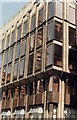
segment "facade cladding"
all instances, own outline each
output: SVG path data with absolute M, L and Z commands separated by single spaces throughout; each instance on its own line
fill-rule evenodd
M 6 119 L 10 120 L 12 118 L 16 120 L 17 117 L 20 120 L 26 118 L 32 119 L 33 118 L 37 119 L 50 118 L 77 118 L 77 62 L 77 57 L 76 40 L 76 36 L 75 13 L 75 4 L 72 2 L 63 2 L 63 0 L 56 0 L 55 2 L 53 1 L 45 1 L 28 3 L 19 13 L 2 28 L 2 50 L 0 56 L 2 60 L 1 72 L 2 80 L 1 84 L 2 92 L 2 103 L 1 116 L 2 120 Z

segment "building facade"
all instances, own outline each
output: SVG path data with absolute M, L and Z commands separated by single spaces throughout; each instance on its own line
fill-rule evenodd
M 7 119 L 14 118 L 14 120 L 17 118 L 21 120 L 22 119 L 27 118 L 31 119 L 34 118 L 38 119 L 49 118 L 77 118 L 77 103 L 76 105 L 77 99 L 77 62 L 76 35 L 75 12 L 75 4 L 72 2 L 66 2 L 62 0 L 50 1 L 51 0 L 43 1 L 43 0 L 40 2 L 36 2 L 38 1 L 31 2 L 25 5 L 24 8 L 20 10 L 18 14 L 13 17 L 1 30 L 2 38 L 1 36 L 2 43 L 2 47 L 1 54 L 0 54 L 2 62 L 1 71 L 1 76 L 2 80 L 0 85 L 2 90 L 2 105 L 1 114 L 2 120 Z

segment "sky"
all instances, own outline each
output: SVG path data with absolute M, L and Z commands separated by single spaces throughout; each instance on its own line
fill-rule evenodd
M 3 25 L 4 26 L 5 23 L 11 19 L 14 15 L 15 14 L 26 4 L 24 3 L 31 1 L 29 0 L 0 0 L 0 27 L 1 29 Z

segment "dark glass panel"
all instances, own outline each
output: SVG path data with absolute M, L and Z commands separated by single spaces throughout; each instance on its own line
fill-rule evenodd
M 20 52 L 20 42 L 18 42 L 16 46 L 16 56 L 15 57 L 16 59 L 19 58 Z
M 21 24 L 17 29 L 17 39 L 18 41 L 21 37 Z
M 36 14 L 32 16 L 31 25 L 31 32 L 34 28 L 35 30 L 36 25 Z
M 23 39 L 21 45 L 21 56 L 25 55 L 26 51 L 26 39 Z
M 37 47 L 42 46 L 43 40 L 43 28 L 42 26 L 39 30 L 38 28 L 37 37 Z
M 28 74 L 31 74 L 33 71 L 33 61 L 34 55 L 32 54 L 33 55 L 29 55 L 28 66 Z
M 15 31 L 12 32 L 11 41 L 11 45 L 14 43 L 15 39 Z
M 6 44 L 6 48 L 10 47 L 9 46 L 10 39 L 10 35 L 7 36 Z
M 43 22 L 43 11 L 44 13 L 43 9 L 44 11 L 43 7 L 40 11 L 39 9 L 38 20 L 38 25 L 42 24 Z
M 14 71 L 13 78 L 16 79 L 18 74 L 18 60 L 14 65 Z
M 10 82 L 11 76 L 11 67 L 13 66 L 9 65 L 7 69 L 7 78 L 6 82 Z
M 24 63 L 24 59 L 21 59 L 20 62 L 20 68 L 19 73 L 19 77 L 23 77 L 24 73 L 24 65 L 25 67 Z
M 27 24 L 28 26 L 27 20 L 25 23 L 24 21 L 23 30 L 23 35 L 27 35 L 26 34 L 28 30 L 27 31 L 28 27 Z
M 30 39 L 30 51 L 33 51 L 34 50 L 35 40 L 35 32 L 33 32 L 32 34 L 31 32 Z

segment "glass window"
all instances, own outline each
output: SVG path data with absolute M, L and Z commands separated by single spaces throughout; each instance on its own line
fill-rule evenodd
M 21 56 L 25 55 L 26 51 L 26 39 L 23 39 L 21 45 Z
M 12 32 L 11 41 L 11 45 L 14 43 L 15 39 L 15 31 Z
M 48 6 L 48 19 L 49 19 L 53 16 L 55 15 L 55 1 L 54 3 L 53 1 L 49 3 Z
M 28 74 L 31 74 L 33 71 L 33 62 L 34 54 L 30 54 L 32 55 L 29 55 L 28 66 Z
M 2 78 L 2 84 L 4 84 L 6 75 L 6 67 L 3 67 Z
M 14 47 L 12 47 L 10 48 L 9 57 L 9 62 L 12 62 L 13 58 L 13 53 Z
M 38 25 L 42 24 L 43 22 L 43 7 L 40 11 L 39 9 L 38 20 Z
M 62 2 L 57 0 L 56 3 L 56 16 L 60 17 L 61 19 L 63 16 L 63 3 Z
M 75 24 L 75 9 L 71 7 L 69 7 L 69 21 L 74 24 Z
M 77 51 L 72 49 L 69 49 L 69 69 L 75 71 L 77 70 L 77 62 L 76 64 L 77 58 Z
M 53 45 L 48 45 L 46 51 L 46 59 L 45 63 L 46 61 L 46 66 L 52 65 L 54 60 L 53 61 L 53 57 L 54 51 L 53 53 L 54 49 L 53 51 Z
M 4 38 L 2 41 L 2 50 L 4 50 Z
M 28 30 L 27 31 L 28 26 L 26 25 L 28 25 L 27 20 L 25 23 L 24 21 L 23 30 L 23 35 L 27 35 L 26 34 Z
M 18 41 L 21 37 L 21 24 L 17 29 L 17 39 Z
M 15 62 L 14 67 L 14 71 L 13 78 L 16 79 L 17 78 L 18 70 L 18 62 L 19 61 Z
M 33 51 L 34 50 L 35 40 L 35 32 L 33 32 L 32 34 L 31 32 L 30 39 L 30 51 Z
M 0 54 L 0 68 L 1 70 L 2 60 L 2 54 Z
M 13 66 L 9 65 L 8 67 L 7 74 L 7 82 L 10 82 L 11 76 L 11 67 Z
M 9 46 L 10 39 L 10 35 L 7 36 L 6 44 L 6 48 L 10 47 Z
M 37 47 L 42 46 L 43 40 L 43 28 L 42 26 L 39 30 L 38 28 L 37 37 Z
M 8 62 L 8 50 L 6 50 L 4 56 L 4 64 L 5 66 Z
M 57 67 L 58 66 L 62 67 L 62 46 L 56 45 L 55 43 L 54 48 L 54 63 Z
M 55 25 L 54 27 L 54 22 L 52 21 L 48 23 L 48 30 L 47 37 L 47 41 L 49 41 L 53 39 L 54 39 L 54 29 Z
M 55 36 L 56 40 L 58 40 L 62 42 L 63 38 L 63 27 L 62 23 L 58 22 L 55 22 Z
M 53 90 L 54 92 L 58 92 L 59 90 L 59 81 L 58 77 L 54 76 L 53 79 Z
M 69 45 L 74 46 L 76 45 L 76 29 L 69 27 Z
M 31 25 L 31 32 L 34 28 L 35 30 L 36 25 L 36 14 L 32 16 Z
M 42 50 L 38 50 L 37 52 L 36 50 L 36 56 L 35 67 L 35 71 L 37 71 L 41 69 L 42 59 Z
M 20 52 L 20 42 L 18 42 L 16 46 L 16 58 L 15 56 L 16 59 L 19 58 Z
M 30 83 L 30 95 L 34 94 L 33 93 L 33 83 Z
M 20 68 L 19 73 L 19 77 L 22 77 L 24 74 L 24 59 L 21 59 L 20 62 Z

